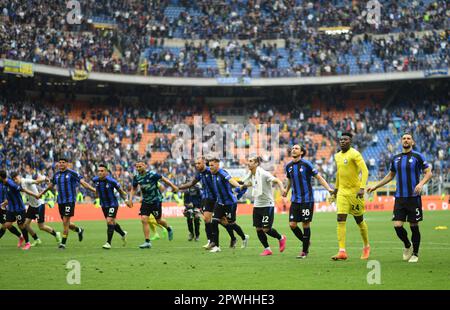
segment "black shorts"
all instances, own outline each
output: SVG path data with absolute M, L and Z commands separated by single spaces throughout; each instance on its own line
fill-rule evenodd
M 159 201 L 157 201 L 150 204 L 148 204 L 144 202 L 142 202 L 139 215 L 144 216 L 150 216 L 150 214 L 154 214 L 152 215 L 156 218 L 154 219 L 160 219 L 162 216 L 162 203 Z
M 215 200 L 206 198 L 208 199 L 202 199 L 202 211 L 205 212 L 214 212 L 215 204 L 216 203 Z
M 306 203 L 300 203 L 292 202 L 290 207 L 289 216 L 289 222 L 311 222 L 313 218 L 314 206 L 314 202 Z
M 220 204 L 216 204 L 213 214 L 213 218 L 217 219 L 221 219 L 226 216 L 228 222 L 233 224 L 236 220 L 237 204 L 227 205 Z
M 25 220 L 25 210 L 21 211 L 15 212 L 10 211 L 6 211 L 6 215 L 5 222 L 16 222 L 17 220 L 17 224 L 20 225 L 24 224 Z
M 422 202 L 420 196 L 415 197 L 396 197 L 395 202 L 393 214 L 393 221 L 401 221 L 405 222 L 407 221 L 411 223 L 416 223 L 423 220 Z
M 271 228 L 273 224 L 274 218 L 274 208 L 275 207 L 272 206 L 268 207 L 254 207 L 253 212 L 253 226 L 259 228 Z
M 45 221 L 45 204 L 43 204 L 38 207 L 37 208 L 29 206 L 26 213 L 26 218 L 29 219 L 34 220 L 34 219 L 39 223 L 44 223 Z
M 102 211 L 105 218 L 109 217 L 112 218 L 116 218 L 118 210 L 119 207 L 117 206 L 115 207 L 102 207 Z
M 73 203 L 64 203 L 58 204 L 59 211 L 61 218 L 66 217 L 72 217 L 74 216 L 75 206 L 75 202 L 71 202 Z
M 0 209 L 0 224 L 4 224 L 6 221 L 6 210 L 5 210 L 1 208 Z

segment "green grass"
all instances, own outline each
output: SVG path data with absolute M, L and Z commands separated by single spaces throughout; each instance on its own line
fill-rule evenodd
M 84 241 L 80 244 L 74 232 L 69 236 L 68 247 L 65 251 L 57 250 L 54 238 L 43 232 L 39 233 L 44 244 L 27 252 L 16 248 L 17 238 L 8 232 L 0 241 L 0 289 L 200 289 L 357 289 L 450 289 L 450 230 L 434 230 L 435 226 L 450 224 L 450 211 L 425 212 L 425 220 L 421 225 L 422 240 L 419 264 L 410 264 L 401 260 L 402 246 L 392 227 L 390 212 L 366 213 L 372 249 L 371 259 L 380 261 L 381 267 L 381 285 L 367 285 L 368 263 L 360 260 L 361 243 L 358 229 L 352 218 L 347 225 L 347 248 L 349 260 L 335 263 L 329 259 L 337 250 L 335 213 L 315 213 L 312 229 L 312 244 L 310 256 L 305 260 L 294 259 L 299 251 L 299 243 L 287 226 L 287 215 L 277 215 L 274 226 L 279 232 L 288 235 L 287 248 L 284 253 L 279 253 L 277 240 L 268 237 L 275 255 L 268 257 L 259 257 L 262 248 L 251 223 L 251 216 L 241 216 L 238 220 L 246 233 L 250 234 L 250 244 L 248 249 L 237 248 L 233 250 L 228 248 L 229 239 L 225 231 L 221 228 L 222 253 L 208 253 L 200 247 L 206 242 L 202 227 L 201 242 L 187 242 L 187 226 L 183 218 L 169 219 L 169 223 L 174 227 L 175 237 L 173 241 L 162 240 L 154 241 L 152 250 L 143 250 L 136 248 L 143 240 L 140 221 L 136 220 L 119 221 L 122 227 L 129 232 L 128 246 L 122 249 L 119 235 L 115 234 L 112 249 L 108 251 L 101 248 L 106 239 L 106 224 L 102 221 L 76 223 L 86 229 Z M 78 260 L 81 265 L 81 285 L 68 285 L 66 281 L 67 272 L 66 265 L 69 260 Z M 61 229 L 61 223 L 51 223 L 57 230 Z

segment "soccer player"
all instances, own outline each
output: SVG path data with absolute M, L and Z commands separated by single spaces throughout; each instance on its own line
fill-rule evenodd
M 19 249 L 25 241 L 25 244 L 22 249 L 26 250 L 30 249 L 31 245 L 29 242 L 28 233 L 25 224 L 25 206 L 22 197 L 21 192 L 25 193 L 36 198 L 39 196 L 15 183 L 12 179 L 8 178 L 6 171 L 2 170 L 0 173 L 0 180 L 3 184 L 3 191 L 5 191 L 6 203 L 4 200 L 3 205 L 6 205 L 7 201 L 7 208 L 5 221 L 0 229 L 0 239 L 4 234 L 7 228 L 8 229 L 15 234 L 10 228 L 12 227 L 13 223 L 17 221 L 17 223 L 22 232 L 22 237 L 19 237 L 19 241 L 18 245 Z M 15 176 L 14 172 L 11 176 Z
M 370 193 L 388 183 L 395 177 L 397 186 L 395 194 L 395 202 L 393 214 L 394 227 L 398 237 L 403 241 L 405 247 L 403 251 L 403 260 L 413 263 L 417 263 L 421 237 L 419 229 L 419 222 L 423 220 L 421 193 L 423 187 L 432 177 L 431 167 L 422 154 L 413 150 L 415 143 L 412 133 L 404 133 L 401 139 L 402 145 L 402 153 L 396 155 L 392 158 L 390 166 L 390 172 L 376 185 L 366 190 Z M 411 241 L 408 238 L 407 232 L 403 226 L 405 221 L 409 221 L 412 234 Z M 420 176 L 421 172 L 425 174 L 420 182 Z
M 36 220 L 38 225 L 39 229 L 48 233 L 55 237 L 57 243 L 60 244 L 62 239 L 60 232 L 56 232 L 52 227 L 45 225 L 45 202 L 41 199 L 36 199 L 35 197 L 27 195 L 27 204 L 29 205 L 25 216 L 25 225 L 28 231 L 31 235 L 34 240 L 31 246 L 36 246 L 41 244 L 42 242 L 38 237 L 31 227 L 32 220 Z M 37 185 L 46 182 L 47 180 L 44 176 L 36 180 L 28 178 L 23 178 L 19 174 L 13 173 L 11 176 L 14 182 L 24 188 L 32 192 L 37 195 L 39 195 Z
M 111 241 L 115 230 L 121 236 L 124 247 L 127 242 L 127 232 L 122 230 L 121 226 L 116 221 L 117 212 L 119 207 L 118 201 L 113 190 L 117 190 L 121 196 L 126 202 L 128 206 L 127 194 L 121 187 L 117 180 L 116 180 L 109 174 L 109 170 L 105 164 L 99 164 L 97 169 L 98 173 L 92 180 L 96 189 L 107 225 L 107 242 L 103 245 L 103 249 L 111 249 Z
M 3 182 L 0 182 L 0 225 L 2 225 L 7 222 L 6 221 L 6 213 L 7 213 L 6 209 L 8 202 L 6 198 L 6 189 L 3 185 Z M 8 229 L 10 232 L 20 239 L 22 236 L 19 230 L 14 226 L 10 226 Z
M 78 184 L 95 193 L 97 191 L 85 181 L 84 181 L 82 176 L 77 172 L 68 168 L 68 160 L 64 157 L 60 157 L 57 166 L 59 170 L 54 175 L 51 182 L 47 187 L 40 195 L 41 198 L 47 191 L 51 190 L 56 186 L 58 191 L 57 200 L 60 215 L 63 222 L 63 232 L 62 241 L 59 245 L 59 248 L 63 250 L 66 248 L 66 244 L 69 232 L 69 229 L 78 233 L 78 236 L 80 243 L 83 239 L 83 235 L 84 229 L 76 226 L 75 224 L 71 222 L 71 217 L 73 217 L 75 212 L 75 204 Z
M 303 146 L 295 145 L 291 148 L 291 155 L 293 160 L 286 165 L 285 171 L 288 181 L 286 189 L 281 195 L 285 197 L 292 186 L 291 204 L 289 212 L 289 225 L 293 233 L 302 243 L 302 250 L 297 258 L 302 259 L 306 258 L 309 252 L 311 233 L 311 223 L 313 218 L 314 206 L 314 199 L 312 186 L 311 182 L 313 177 L 317 179 L 325 189 L 332 193 L 333 190 L 326 181 L 313 166 L 312 163 L 303 158 L 306 156 L 306 150 Z M 302 222 L 303 232 L 298 226 L 297 222 Z
M 189 188 L 193 186 L 199 182 L 201 182 L 202 186 L 202 205 L 203 217 L 205 225 L 205 231 L 208 241 L 203 247 L 207 250 L 211 250 L 212 248 L 211 239 L 212 241 L 212 217 L 215 206 L 217 199 L 216 194 L 214 188 L 213 180 L 210 168 L 208 167 L 208 163 L 204 157 L 200 157 L 195 160 L 195 166 L 197 173 L 193 180 L 184 184 L 179 186 L 179 190 L 184 190 Z M 231 239 L 230 242 L 230 247 L 234 248 L 237 242 L 237 240 L 234 234 L 232 226 L 227 226 L 221 225 L 225 227 Z
M 184 201 L 185 209 L 183 213 L 187 219 L 187 223 L 189 234 L 188 241 L 193 241 L 191 240 L 199 241 L 200 231 L 200 217 L 201 211 L 200 213 L 201 201 L 201 191 L 198 185 L 196 185 L 191 187 L 185 192 L 184 197 Z
M 213 213 L 211 238 L 213 243 L 210 252 L 214 253 L 221 251 L 219 244 L 219 232 L 218 228 L 219 222 L 226 226 L 232 227 L 242 239 L 242 244 L 241 248 L 246 248 L 248 244 L 249 236 L 245 234 L 240 226 L 236 224 L 237 200 L 232 191 L 232 187 L 240 187 L 240 184 L 229 175 L 225 170 L 220 168 L 220 162 L 218 158 L 213 158 L 209 160 L 209 166 L 212 174 L 213 188 L 217 201 Z
M 364 203 L 364 192 L 368 177 L 368 169 L 362 156 L 358 151 L 351 147 L 353 134 L 346 132 L 341 135 L 339 140 L 341 151 L 335 154 L 335 159 L 337 168 L 336 183 L 336 187 L 332 195 L 338 198 L 336 199 L 337 209 L 337 232 L 339 247 L 339 253 L 332 257 L 333 260 L 346 260 L 348 257 L 345 247 L 346 243 L 346 221 L 348 214 L 352 214 L 359 228 L 364 245 L 361 259 L 368 259 L 370 254 L 370 247 L 368 237 L 368 227 L 364 217 L 365 206 Z
M 241 181 L 245 184 L 241 187 L 253 187 L 254 206 L 253 213 L 253 225 L 256 229 L 258 237 L 264 248 L 263 252 L 259 255 L 266 256 L 274 254 L 270 248 L 267 238 L 267 235 L 277 239 L 279 242 L 279 251 L 284 252 L 286 245 L 286 236 L 280 234 L 272 227 L 274 219 L 274 201 L 272 188 L 272 184 L 277 184 L 281 191 L 285 191 L 282 181 L 272 175 L 272 174 L 260 167 L 262 160 L 260 156 L 254 156 L 249 158 L 247 166 L 251 172 Z
M 178 191 L 178 187 L 165 177 L 152 171 L 147 171 L 147 164 L 142 160 L 135 164 L 138 173 L 133 178 L 131 191 L 129 195 L 129 206 L 133 208 L 133 197 L 139 185 L 142 195 L 142 202 L 139 215 L 141 216 L 141 220 L 143 227 L 145 242 L 139 246 L 142 249 L 151 248 L 149 223 L 149 215 L 153 214 L 157 222 L 163 226 L 168 230 L 168 237 L 170 241 L 173 240 L 173 230 L 162 217 L 162 196 L 158 186 L 158 181 L 160 180 L 172 188 L 176 192 Z

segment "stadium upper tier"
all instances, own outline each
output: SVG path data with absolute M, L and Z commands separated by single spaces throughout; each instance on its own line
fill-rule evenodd
M 366 2 L 362 1 L 255 1 L 130 1 L 80 1 L 81 23 L 69 24 L 67 18 L 70 12 L 66 7 L 66 1 L 37 0 L 30 2 L 15 0 L 0 0 L 0 57 L 67 68 L 76 68 L 104 72 L 158 76 L 201 77 L 280 77 L 345 75 L 411 71 L 442 68 L 448 68 L 450 55 L 448 44 L 450 38 L 449 23 L 450 2 L 446 1 L 382 1 L 382 15 L 378 27 L 368 22 L 364 13 Z M 324 32 L 323 26 L 350 30 L 341 34 L 331 34 Z

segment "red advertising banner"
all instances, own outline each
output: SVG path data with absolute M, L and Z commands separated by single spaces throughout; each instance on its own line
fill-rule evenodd
M 104 220 L 103 214 L 100 208 L 96 208 L 92 203 L 79 203 L 76 207 L 74 220 Z M 423 211 L 443 210 L 449 210 L 449 196 L 423 196 L 422 199 Z M 390 196 L 375 197 L 373 201 L 366 201 L 366 212 L 381 211 L 392 211 L 394 204 L 394 197 Z M 183 217 L 184 206 L 179 206 L 175 203 L 163 203 L 163 217 Z M 124 206 L 120 207 L 118 213 L 118 219 L 138 219 L 140 205 L 136 202 L 133 209 Z M 321 202 L 315 204 L 315 212 L 336 212 L 336 207 L 334 203 Z M 51 222 L 60 221 L 60 219 L 57 206 L 50 208 L 46 206 L 46 221 Z M 253 208 L 252 204 L 238 204 L 238 215 L 248 214 L 252 214 Z M 289 201 L 285 206 L 281 203 L 276 205 L 276 212 L 280 213 L 289 211 Z

